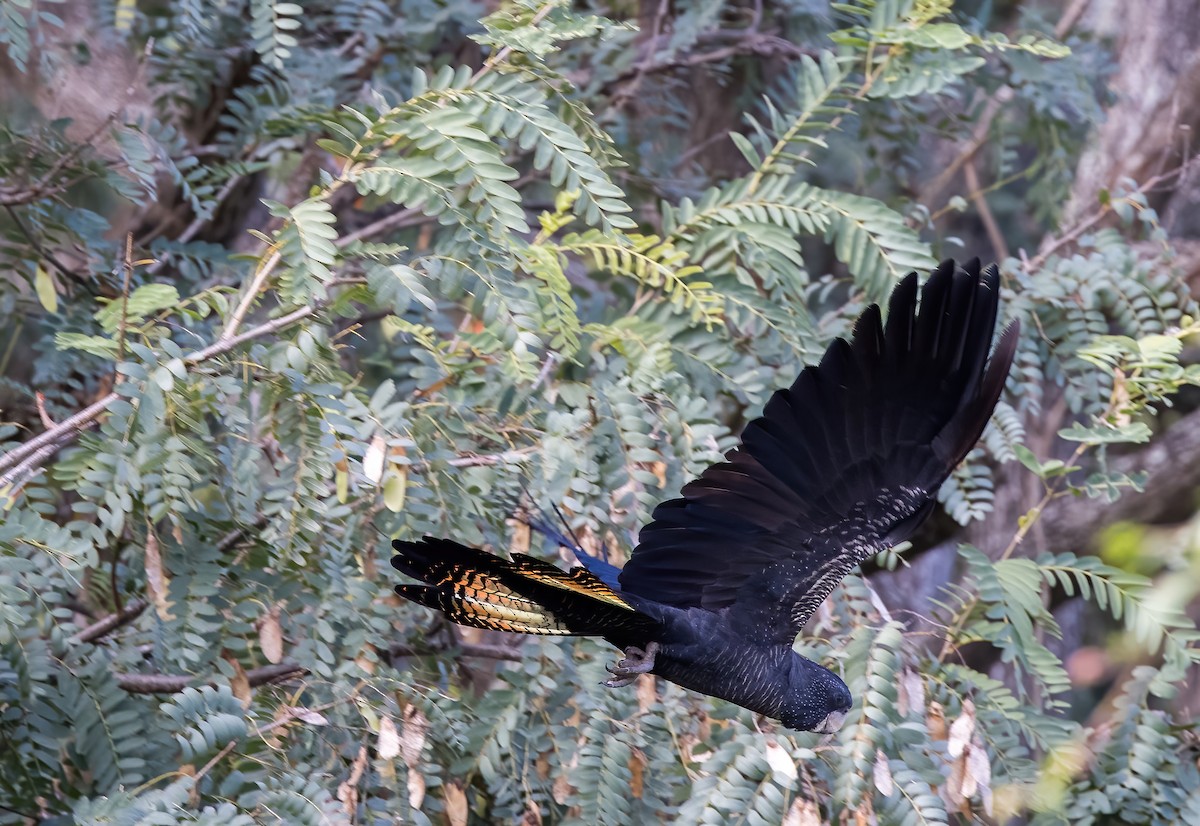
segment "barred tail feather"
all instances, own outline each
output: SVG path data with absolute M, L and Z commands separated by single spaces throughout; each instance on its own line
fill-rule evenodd
M 588 635 L 623 638 L 631 634 L 642 638 L 658 629 L 658 623 L 630 606 L 617 592 L 582 567 L 566 572 L 551 564 L 520 554 L 513 554 L 512 561 L 449 540 L 425 536 L 420 542 L 393 540 L 392 566 L 426 585 L 398 585 L 395 593 L 409 600 L 444 613 L 451 621 L 472 627 L 540 635 Z

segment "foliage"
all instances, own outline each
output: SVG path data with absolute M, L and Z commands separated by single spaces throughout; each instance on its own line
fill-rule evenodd
M 745 73 L 746 124 L 730 138 L 741 166 L 716 172 L 679 160 L 688 125 L 678 83 L 652 87 L 639 111 L 617 89 L 711 42 L 734 3 L 694 3 L 638 68 L 631 29 L 561 0 L 507 2 L 487 17 L 474 1 L 251 3 L 104 4 L 103 32 L 140 56 L 154 104 L 138 115 L 116 110 L 93 136 L 56 121 L 0 124 L 2 309 L 15 320 L 5 347 L 0 469 L 0 824 L 41 817 L 90 823 L 411 822 L 791 822 L 873 816 L 879 823 L 968 822 L 982 811 L 1082 822 L 1134 806 L 1165 823 L 1199 809 L 1192 730 L 1156 708 L 1195 659 L 1196 630 L 1184 616 L 1157 606 L 1149 580 L 1066 551 L 1035 560 L 963 549 L 964 577 L 945 586 L 935 618 L 946 630 L 940 652 L 886 610 L 867 579 L 850 578 L 799 648 L 842 671 L 859 702 L 834 742 L 762 727 L 740 710 L 649 679 L 622 693 L 597 688 L 610 653 L 594 641 L 480 640 L 392 597 L 388 537 L 432 533 L 523 551 L 529 531 L 505 521 L 522 485 L 536 501 L 559 503 L 588 544 L 623 550 L 652 507 L 732 445 L 737 415 L 754 410 L 908 270 L 928 267 L 951 241 L 905 190 L 906 117 L 956 104 L 968 85 L 1020 76 L 1032 102 L 1064 78 L 1027 69 L 1061 57 L 1081 90 L 1085 71 L 1057 42 L 984 32 L 933 0 L 786 4 L 798 54 L 771 84 Z M 1139 480 L 1106 472 L 1107 450 L 1151 434 L 1151 410 L 1198 376 L 1178 362 L 1182 338 L 1196 332 L 1187 291 L 1170 277 L 1156 216 L 1132 184 L 1108 201 L 1122 223 L 1032 260 L 1003 261 L 1006 314 L 1025 325 L 1014 378 L 984 442 L 941 492 L 948 515 L 965 524 L 991 509 L 996 465 L 1017 457 L 1046 484 L 1046 495 L 1122 495 Z M 1133 673 L 1107 744 L 1063 715 L 1066 673 L 1048 644 L 1058 628 L 1045 600 L 1052 588 L 1090 600 L 1163 656 Z M 1081 422 L 1061 435 L 1080 447 L 1068 462 L 1023 448 L 1022 416 L 1036 414 L 1054 385 Z M 29 62 L 31 37 L 53 18 L 9 1 L 0 5 L 0 45 L 30 79 L 57 69 Z M 1061 113 L 1033 114 L 1027 136 L 1008 123 L 1005 141 L 1072 145 Z M 960 649 L 983 640 L 997 649 L 1007 680 L 961 664 Z M 19 453 L 30 437 L 84 409 L 93 411 L 42 452 Z M 872 158 L 885 173 L 855 180 L 847 158 Z M 967 135 L 971 112 L 942 132 Z M 1093 478 L 1071 472 L 1095 456 Z M 38 354 L 17 366 L 14 347 Z

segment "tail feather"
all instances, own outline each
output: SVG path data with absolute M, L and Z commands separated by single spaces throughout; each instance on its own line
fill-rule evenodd
M 395 592 L 406 599 L 442 612 L 453 621 L 467 626 L 542 635 L 589 635 L 624 638 L 630 634 L 645 637 L 658 629 L 658 623 L 633 607 L 607 585 L 582 567 L 566 572 L 553 565 L 522 554 L 514 554 L 511 561 L 449 540 L 426 536 L 419 542 L 393 540 L 392 566 L 426 585 L 398 585 Z

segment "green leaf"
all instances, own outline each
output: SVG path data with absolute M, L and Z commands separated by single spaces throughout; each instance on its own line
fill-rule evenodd
M 1150 440 L 1152 432 L 1149 426 L 1142 422 L 1131 422 L 1120 426 L 1102 423 L 1089 427 L 1078 424 L 1059 430 L 1058 435 L 1063 439 L 1095 445 L 1123 443 L 1144 443 Z

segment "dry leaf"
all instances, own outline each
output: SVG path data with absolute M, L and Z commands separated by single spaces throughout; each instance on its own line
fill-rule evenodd
M 784 776 L 790 781 L 795 781 L 798 777 L 798 771 L 794 760 L 788 752 L 774 740 L 768 740 L 765 752 L 766 760 L 773 773 Z
M 644 788 L 644 771 L 648 764 L 648 761 L 642 749 L 634 748 L 631 753 L 628 764 L 631 773 L 630 786 L 630 795 L 636 799 L 642 799 Z
M 867 797 L 864 801 L 854 812 L 854 820 L 855 826 L 875 826 L 877 820 L 872 805 L 870 797 Z
M 635 684 L 635 689 L 640 713 L 645 714 L 653 707 L 657 700 L 657 680 L 651 675 L 648 674 L 641 677 Z
M 968 807 L 962 790 L 966 769 L 966 756 L 961 756 L 951 764 L 951 770 L 941 791 L 944 800 L 952 811 L 965 812 Z
M 376 434 L 369 444 L 363 459 L 363 472 L 365 477 L 374 484 L 378 484 L 382 477 L 385 455 L 386 442 L 381 434 Z
M 317 712 L 304 707 L 286 707 L 292 717 L 313 726 L 321 726 L 328 725 L 329 721 L 325 716 Z
M 552 786 L 552 797 L 557 804 L 565 805 L 575 791 L 568 778 L 578 764 L 579 751 L 576 750 L 569 761 L 555 780 Z
M 224 659 L 233 667 L 234 674 L 230 679 L 230 686 L 233 696 L 241 701 L 244 708 L 249 708 L 252 701 L 252 693 L 247 674 L 238 660 L 230 655 L 224 655 Z
M 258 626 L 259 646 L 267 660 L 274 664 L 281 662 L 283 655 L 283 639 L 280 621 L 280 606 L 277 602 L 267 613 L 260 618 Z
M 877 749 L 873 769 L 873 779 L 876 789 L 885 797 L 891 797 L 895 791 L 895 786 L 888 758 L 881 749 Z
M 661 461 L 656 461 L 650 464 L 650 468 L 655 477 L 659 487 L 662 488 L 666 486 L 666 474 L 667 466 L 665 462 Z
M 935 700 L 929 703 L 926 718 L 926 724 L 932 740 L 945 740 L 947 737 L 947 729 L 944 710 L 941 704 Z
M 399 733 L 395 724 L 389 716 L 382 716 L 379 722 L 379 731 L 377 745 L 378 756 L 385 760 L 392 760 L 401 753 L 401 742 Z
M 447 819 L 450 826 L 463 826 L 467 823 L 468 811 L 467 798 L 461 786 L 455 781 L 444 784 L 443 789 Z
M 991 770 L 990 763 L 985 749 L 980 739 L 975 737 L 972 742 L 967 753 L 963 789 L 964 796 L 974 797 L 977 793 L 986 813 L 992 816 Z
M 147 593 L 160 619 L 165 622 L 175 619 L 169 610 L 170 604 L 167 599 L 169 584 L 169 576 L 164 568 L 161 556 L 159 543 L 154 532 L 150 531 L 147 535 L 144 552 L 144 563 L 146 578 Z
M 552 797 L 557 804 L 564 805 L 568 801 L 575 790 L 567 778 L 566 772 L 558 776 L 552 786 Z
M 528 800 L 526 809 L 518 826 L 542 826 L 543 822 L 543 818 L 540 808 L 536 802 L 532 800 Z
M 963 710 L 961 715 L 950 727 L 947 751 L 950 757 L 955 758 L 961 755 L 975 733 L 975 708 L 973 703 L 969 698 L 963 701 Z
M 515 553 L 528 554 L 531 544 L 532 530 L 530 525 L 526 522 L 517 519 L 511 520 L 512 526 L 512 538 L 510 544 L 510 552 Z
M 414 769 L 419 763 L 430 724 L 427 718 L 417 706 L 410 704 L 404 710 L 403 730 L 400 739 L 400 746 L 405 764 L 410 770 Z
M 813 801 L 801 797 L 797 797 L 785 815 L 781 826 L 822 826 L 820 817 L 817 807 Z
M 925 716 L 926 712 L 925 701 L 925 688 L 923 678 L 915 671 L 907 668 L 902 672 L 898 687 L 898 709 L 902 715 L 907 716 L 911 713 L 915 716 Z
M 414 768 L 409 768 L 406 781 L 410 808 L 418 810 L 422 807 L 426 790 L 426 783 L 422 774 Z
M 347 780 L 338 785 L 337 798 L 342 803 L 348 820 L 353 821 L 356 814 L 358 803 L 358 791 L 357 786 L 360 781 L 366 767 L 368 758 L 366 746 L 360 748 L 351 768 L 351 772 Z

